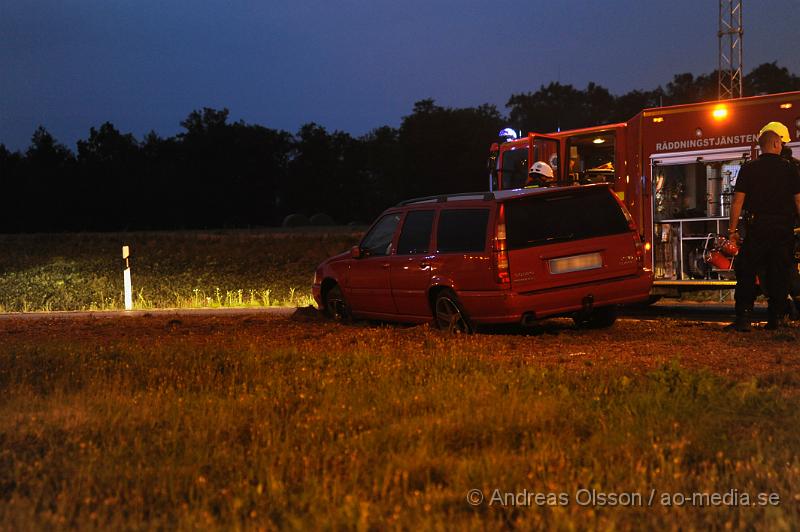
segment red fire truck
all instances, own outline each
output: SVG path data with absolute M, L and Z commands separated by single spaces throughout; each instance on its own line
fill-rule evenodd
M 758 155 L 757 133 L 768 121 L 780 121 L 789 127 L 795 157 L 800 156 L 800 91 L 722 101 L 645 109 L 626 122 L 546 134 L 533 133 L 492 145 L 489 160 L 490 190 L 524 187 L 529 167 L 536 161 L 546 161 L 553 167 L 558 183 L 563 185 L 608 182 L 633 215 L 645 241 L 646 263 L 654 273 L 654 294 L 673 294 L 688 290 L 733 288 L 736 284 L 731 262 L 736 260 L 724 251 L 722 235 L 726 235 L 732 195 L 739 169 L 744 162 Z

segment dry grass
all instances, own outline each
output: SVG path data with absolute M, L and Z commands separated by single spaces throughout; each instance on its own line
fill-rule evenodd
M 759 331 L 747 337 L 723 332 L 718 325 L 622 321 L 609 331 L 575 331 L 563 320 L 554 320 L 531 336 L 500 331 L 466 338 L 446 338 L 426 327 L 338 326 L 302 312 L 292 320 L 257 314 L 248 317 L 152 316 L 140 318 L 0 320 L 0 529 L 71 528 L 417 529 L 697 529 L 716 528 L 797 529 L 800 494 L 800 359 L 796 347 L 800 332 L 795 327 L 776 334 Z M 607 492 L 720 492 L 777 493 L 782 503 L 767 507 L 583 507 L 573 497 L 581 487 Z M 522 507 L 466 503 L 468 489 L 565 493 L 571 498 L 568 506 Z

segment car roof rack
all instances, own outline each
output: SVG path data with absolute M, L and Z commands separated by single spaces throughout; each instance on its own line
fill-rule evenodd
M 399 207 L 419 203 L 437 203 L 446 202 L 452 199 L 472 197 L 475 199 L 481 199 L 485 201 L 490 201 L 495 199 L 495 196 L 493 192 L 469 192 L 467 193 L 459 193 L 429 196 L 410 199 L 399 202 L 396 207 Z

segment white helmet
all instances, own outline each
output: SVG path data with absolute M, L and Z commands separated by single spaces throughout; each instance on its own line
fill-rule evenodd
M 529 174 L 537 173 L 551 179 L 555 176 L 554 175 L 552 167 L 545 162 L 541 161 L 538 161 L 533 164 L 529 171 Z

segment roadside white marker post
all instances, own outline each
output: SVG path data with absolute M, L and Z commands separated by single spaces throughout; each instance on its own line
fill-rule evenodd
M 129 246 L 122 246 L 122 257 L 125 262 L 125 268 L 123 273 L 124 283 L 124 300 L 125 310 L 133 310 L 132 295 L 132 289 L 130 268 L 129 259 L 130 255 Z

